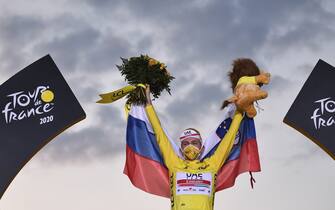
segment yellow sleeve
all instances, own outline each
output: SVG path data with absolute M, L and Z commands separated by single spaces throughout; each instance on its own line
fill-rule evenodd
M 208 158 L 207 157 L 204 161 L 208 163 L 211 168 L 216 168 L 214 169 L 219 170 L 222 166 L 226 160 L 234 144 L 235 138 L 239 128 L 241 122 L 243 118 L 243 114 L 237 111 L 236 111 L 233 118 L 232 122 L 228 131 L 223 138 L 214 154 Z
M 147 105 L 146 108 L 146 112 L 150 122 L 153 128 L 157 141 L 158 144 L 163 157 L 165 165 L 168 167 L 166 168 L 171 168 L 175 166 L 182 165 L 184 161 L 180 158 L 178 156 L 175 152 L 165 133 L 162 128 L 160 122 L 154 109 L 152 105 Z

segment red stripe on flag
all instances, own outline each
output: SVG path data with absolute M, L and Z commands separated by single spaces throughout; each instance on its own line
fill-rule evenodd
M 141 156 L 136 153 L 127 146 L 126 151 L 126 162 L 124 170 L 124 174 L 128 176 L 131 181 L 133 185 L 142 190 L 152 194 L 164 197 L 170 198 L 169 180 L 168 173 L 167 169 L 159 163 L 157 162 Z M 231 187 L 235 184 L 235 180 L 238 175 L 242 173 L 250 171 L 253 172 L 258 172 L 261 170 L 259 160 L 257 145 L 256 139 L 249 139 L 243 144 L 240 155 L 238 159 L 227 162 L 223 167 L 218 174 L 216 185 L 216 191 L 220 191 L 227 188 Z
M 216 191 L 220 191 L 227 188 L 231 187 L 235 184 L 235 180 L 238 175 L 242 173 L 250 171 L 251 172 L 258 172 L 261 170 L 260 165 L 258 152 L 257 143 L 255 139 L 248 139 L 244 144 L 242 147 L 240 155 L 238 159 L 227 162 L 222 168 L 220 172 L 218 173 L 216 185 Z
M 157 162 L 141 156 L 136 153 L 130 148 L 127 145 L 126 150 L 126 162 L 124 170 L 124 174 L 128 176 L 133 185 L 142 190 L 152 194 L 165 197 L 170 198 L 169 180 L 168 175 L 168 170 L 163 166 Z

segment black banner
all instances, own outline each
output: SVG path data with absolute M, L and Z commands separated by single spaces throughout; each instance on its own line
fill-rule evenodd
M 47 55 L 22 70 L 15 75 L 0 86 L 0 148 L 0 198 L 16 175 L 29 160 L 44 146 L 56 136 L 72 125 L 82 120 L 86 117 L 85 113 L 51 57 Z
M 317 64 L 314 68 L 285 117 L 284 122 L 297 130 L 313 141 L 329 154 L 335 160 L 335 68 L 322 60 L 319 60 Z

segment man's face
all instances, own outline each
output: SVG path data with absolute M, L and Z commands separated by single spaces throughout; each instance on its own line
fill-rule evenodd
M 183 151 L 185 147 L 191 144 L 192 145 L 196 147 L 200 150 L 202 146 L 202 144 L 200 140 L 199 139 L 191 138 L 186 138 L 188 139 L 184 139 L 181 143 L 181 148 Z

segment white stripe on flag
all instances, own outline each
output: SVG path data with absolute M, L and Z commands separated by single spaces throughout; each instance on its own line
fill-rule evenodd
M 145 122 L 149 132 L 153 134 L 154 134 L 154 132 L 150 122 L 146 114 L 145 107 L 143 106 L 138 106 L 135 105 L 131 106 L 131 109 L 129 113 L 132 117 L 136 118 Z M 179 146 L 175 143 L 166 130 L 163 125 L 161 125 L 164 132 L 171 144 L 174 150 L 179 157 L 183 158 L 183 156 L 180 151 Z
M 228 118 L 232 118 L 235 112 L 236 108 L 234 104 L 230 104 L 224 108 L 222 118 L 219 125 L 215 128 L 215 130 L 211 132 L 209 136 L 205 139 L 203 141 L 204 150 L 200 157 L 200 159 L 201 159 L 207 155 L 212 149 L 216 145 L 222 140 L 217 136 L 216 131 L 216 130 L 222 122 Z

